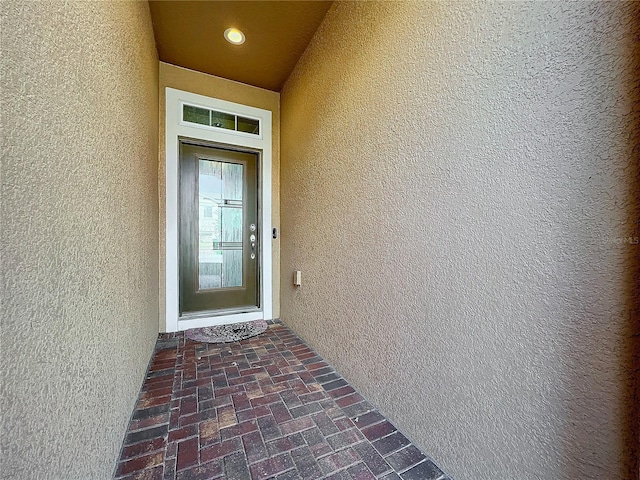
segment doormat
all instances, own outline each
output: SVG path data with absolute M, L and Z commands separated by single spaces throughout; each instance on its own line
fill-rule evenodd
M 209 343 L 224 343 L 235 342 L 261 334 L 267 329 L 268 325 L 266 321 L 262 320 L 255 321 L 215 326 L 189 329 L 185 332 L 185 336 L 190 339 L 198 342 Z

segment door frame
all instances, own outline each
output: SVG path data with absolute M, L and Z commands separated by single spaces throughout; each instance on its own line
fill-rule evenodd
M 166 332 L 174 332 L 193 328 L 263 319 L 268 320 L 273 319 L 272 254 L 271 229 L 272 225 L 272 115 L 270 111 L 226 101 L 166 87 L 165 130 L 165 192 L 166 196 L 165 281 Z M 258 188 L 259 216 L 261 227 L 259 282 L 261 304 L 258 310 L 208 313 L 179 316 L 179 259 L 178 244 L 179 136 L 232 147 L 244 148 L 261 151 L 258 168 L 259 181 Z M 193 125 L 181 121 L 182 102 L 207 108 L 260 119 L 260 136 L 218 128 Z

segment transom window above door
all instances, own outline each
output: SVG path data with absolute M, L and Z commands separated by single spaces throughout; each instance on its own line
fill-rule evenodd
M 201 127 L 207 127 L 215 129 L 219 129 L 230 130 L 242 134 L 247 134 L 259 137 L 261 130 L 260 119 L 251 118 L 230 113 L 211 109 L 201 106 L 182 103 L 181 118 L 183 123 L 195 125 Z

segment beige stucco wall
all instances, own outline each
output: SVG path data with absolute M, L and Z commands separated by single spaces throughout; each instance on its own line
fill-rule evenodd
M 110 479 L 157 335 L 157 221 L 158 63 L 147 2 L 42 2 L 4 1 L 0 3 L 1 21 L 2 174 L 1 205 L 2 305 L 1 341 L 2 377 L 0 477 L 14 479 Z
M 160 61 L 159 102 L 160 106 L 159 149 L 159 163 L 158 167 L 160 212 L 159 217 L 160 228 L 159 232 L 160 296 L 160 320 L 159 327 L 162 332 L 166 330 L 165 303 L 165 240 L 166 236 L 165 155 L 165 88 L 169 87 L 197 94 L 271 111 L 272 117 L 272 227 L 280 228 L 279 168 L 280 162 L 280 94 L 278 93 L 168 64 Z M 266 232 L 266 238 L 272 242 L 273 279 L 273 316 L 278 319 L 280 312 L 279 296 L 280 286 L 280 239 L 271 240 L 270 232 Z
M 334 5 L 281 93 L 282 135 L 281 182 L 282 240 L 281 318 L 328 358 L 348 379 L 457 480 L 638 478 L 628 470 L 631 449 L 639 440 L 632 430 L 629 388 L 635 364 L 633 322 L 638 320 L 638 183 L 639 71 L 638 34 L 640 4 L 617 2 L 472 3 L 466 2 L 345 2 Z M 301 268 L 303 283 L 297 290 L 291 285 L 292 270 Z

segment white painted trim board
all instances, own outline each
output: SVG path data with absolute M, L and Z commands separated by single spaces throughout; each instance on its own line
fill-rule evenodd
M 262 319 L 269 320 L 273 318 L 272 257 L 272 126 L 272 112 L 269 111 L 166 87 L 165 129 L 166 203 L 165 293 L 166 323 L 163 331 L 174 332 L 192 328 Z M 213 316 L 179 317 L 178 214 L 178 190 L 179 136 L 234 146 L 251 148 L 262 151 L 259 173 L 260 211 L 262 226 L 260 249 L 261 266 L 260 271 L 261 311 L 255 312 Z M 258 139 L 238 132 L 215 129 L 196 128 L 180 121 L 181 102 L 194 103 L 213 109 L 226 111 L 261 119 L 261 134 Z

